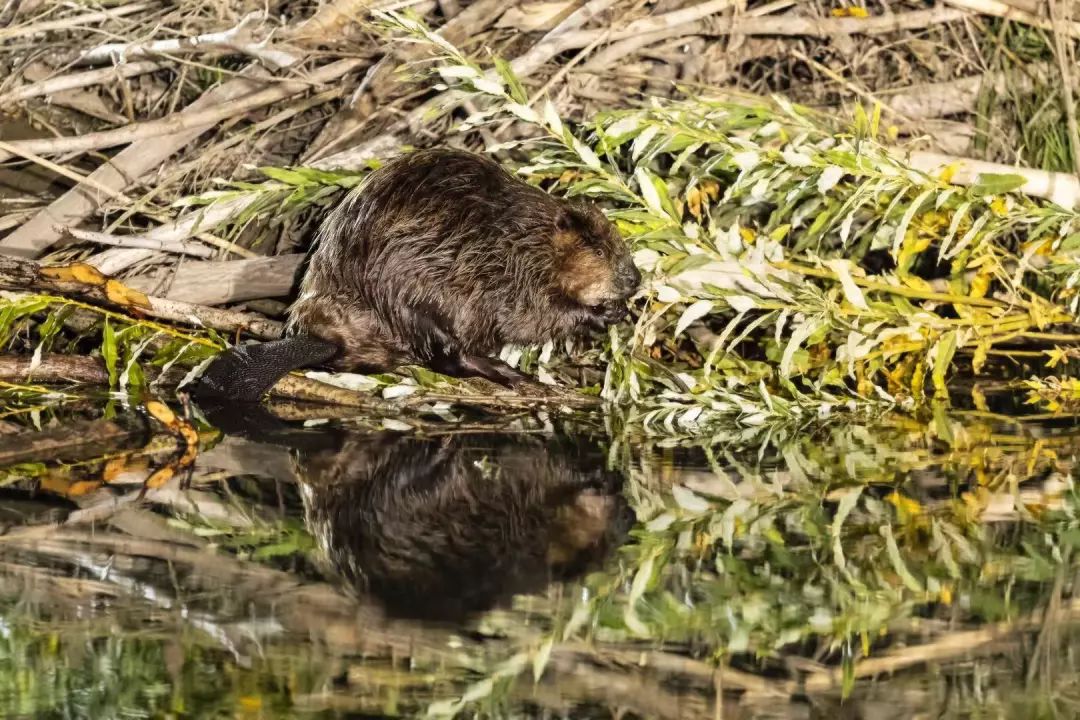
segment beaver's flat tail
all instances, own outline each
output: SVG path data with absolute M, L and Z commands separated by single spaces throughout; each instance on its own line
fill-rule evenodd
M 250 402 L 258 402 L 273 386 L 277 381 L 291 371 L 324 363 L 328 361 L 338 353 L 339 347 L 334 343 L 307 335 L 299 335 L 264 343 L 234 347 L 216 357 L 206 369 L 192 393 L 198 399 L 214 399 Z

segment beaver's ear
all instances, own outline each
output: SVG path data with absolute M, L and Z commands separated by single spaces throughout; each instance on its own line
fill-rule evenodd
M 579 245 L 582 240 L 583 230 L 582 219 L 573 208 L 560 208 L 556 221 L 554 240 L 555 246 L 561 249 L 568 249 Z
M 556 231 L 571 232 L 580 231 L 582 218 L 575 208 L 565 206 L 560 208 L 556 220 Z

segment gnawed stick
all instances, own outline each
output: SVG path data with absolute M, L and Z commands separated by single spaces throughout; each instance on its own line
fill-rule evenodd
M 286 296 L 292 289 L 296 273 L 305 255 L 297 253 L 268 257 L 229 261 L 186 262 L 175 270 L 171 268 L 126 280 L 130 286 L 148 293 L 157 294 L 169 299 L 204 305 L 219 305 L 256 299 Z
M 44 354 L 38 358 L 36 366 L 32 357 L 21 355 L 0 355 L 0 381 L 19 383 L 33 383 L 50 385 L 71 383 L 93 385 L 109 385 L 109 375 L 104 363 L 96 357 L 56 354 Z

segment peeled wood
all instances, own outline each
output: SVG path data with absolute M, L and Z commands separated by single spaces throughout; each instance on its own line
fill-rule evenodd
M 163 269 L 151 275 L 128 279 L 127 285 L 146 292 L 154 292 L 168 299 L 204 305 L 218 305 L 256 299 L 281 297 L 291 293 L 297 271 L 304 258 L 304 254 L 288 254 L 274 257 L 218 262 L 186 262 L 174 270 Z

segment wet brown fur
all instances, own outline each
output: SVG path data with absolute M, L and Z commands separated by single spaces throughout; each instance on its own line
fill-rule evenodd
M 307 526 L 334 569 L 356 592 L 378 596 L 390 615 L 436 619 L 454 619 L 488 609 L 516 593 L 541 591 L 551 580 L 566 580 L 599 565 L 625 537 L 634 518 L 621 493 L 621 475 L 605 469 L 605 454 L 594 443 L 565 436 L 548 437 L 477 435 L 423 438 L 384 433 L 372 435 L 349 433 L 338 448 L 302 454 L 294 465 L 301 480 Z
M 511 176 L 495 162 L 475 154 L 450 150 L 426 150 L 403 156 L 380 168 L 333 210 L 320 229 L 298 299 L 290 310 L 288 333 L 315 336 L 341 348 L 330 364 L 338 370 L 368 372 L 392 369 L 403 364 L 422 364 L 450 374 L 491 374 L 486 357 L 507 343 L 530 344 L 562 339 L 605 326 L 625 314 L 625 302 L 641 282 L 626 245 L 613 226 L 597 208 L 556 198 Z

